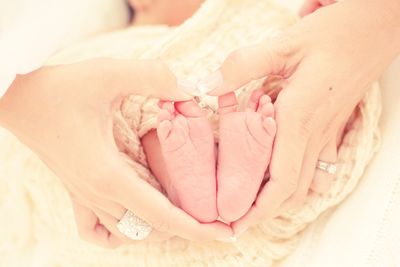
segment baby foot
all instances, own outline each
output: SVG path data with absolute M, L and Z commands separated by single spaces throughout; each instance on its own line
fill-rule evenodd
M 215 168 L 216 170 L 215 146 L 212 128 L 199 106 L 192 101 L 186 101 L 184 102 L 178 102 L 174 105 L 170 102 L 166 102 L 162 103 L 162 109 L 159 115 L 159 124 L 157 132 L 165 162 L 169 175 L 170 180 L 163 185 L 173 203 L 201 222 L 208 222 L 215 221 L 218 215 L 216 204 L 216 189 Z
M 220 133 L 218 155 L 217 182 L 218 180 L 217 204 L 219 216 L 225 221 L 230 222 L 235 221 L 244 215 L 250 208 L 255 200 L 266 170 L 269 165 L 273 142 L 276 132 L 276 126 L 274 118 L 274 108 L 270 98 L 260 90 L 256 90 L 252 94 L 245 112 L 236 112 L 237 106 L 236 96 L 232 93 L 219 97 Z

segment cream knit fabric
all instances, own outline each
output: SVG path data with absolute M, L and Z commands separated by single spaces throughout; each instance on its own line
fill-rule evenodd
M 11 218 L 0 227 L 1 234 L 0 249 L 5 252 L 1 257 L 6 259 L 16 247 L 27 253 L 34 252 L 42 261 L 40 266 L 94 266 L 98 267 L 141 266 L 269 266 L 288 255 L 295 247 L 301 231 L 327 209 L 340 203 L 356 186 L 379 143 L 377 126 L 380 113 L 380 94 L 378 86 L 374 85 L 359 105 L 339 151 L 339 162 L 341 166 L 334 184 L 325 197 L 311 193 L 303 206 L 269 222 L 265 222 L 252 228 L 242 236 L 238 242 L 231 244 L 212 242 L 205 244 L 198 244 L 175 238 L 160 244 L 151 244 L 144 242 L 110 251 L 87 244 L 78 237 L 69 200 L 64 188 L 54 175 L 29 151 L 22 147 L 16 140 L 5 133 L 0 132 L 1 148 L 0 162 L 7 162 L 0 170 L 1 179 L 0 212 L 3 218 Z M 218 67 L 230 52 L 242 46 L 256 43 L 265 38 L 273 38 L 285 27 L 294 23 L 296 19 L 291 13 L 270 1 L 248 0 L 208 0 L 192 18 L 178 28 L 154 27 L 132 28 L 101 36 L 60 53 L 51 60 L 48 64 L 68 63 L 94 57 L 108 56 L 120 58 L 162 58 L 178 77 L 182 76 L 197 80 Z M 147 168 L 139 138 L 156 125 L 155 116 L 157 109 L 154 99 L 132 96 L 125 99 L 115 117 L 114 131 L 119 148 L 133 159 L 137 175 L 159 188 L 158 184 Z M 258 86 L 257 81 L 238 92 L 242 104 L 246 101 L 247 93 Z M 215 99 L 205 97 L 202 102 L 215 108 Z M 216 122 L 218 118 L 210 112 L 210 119 Z

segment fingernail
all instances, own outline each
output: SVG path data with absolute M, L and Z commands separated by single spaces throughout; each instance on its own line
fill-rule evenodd
M 203 94 L 207 94 L 219 88 L 223 85 L 223 76 L 221 72 L 222 71 L 215 71 L 206 77 L 202 79 L 198 82 L 197 87 L 200 93 Z
M 232 236 L 228 238 L 222 238 L 216 240 L 222 242 L 227 243 L 233 243 L 237 241 L 237 236 Z
M 195 83 L 192 82 L 186 79 L 178 79 L 177 82 L 178 88 L 185 92 L 186 93 L 193 96 L 197 96 L 201 94 L 200 93 Z

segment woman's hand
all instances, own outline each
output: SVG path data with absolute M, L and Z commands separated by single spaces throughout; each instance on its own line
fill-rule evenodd
M 157 61 L 138 61 L 99 59 L 74 64 L 52 67 L 46 67 L 25 76 L 18 77 L 6 94 L 0 101 L 0 121 L 28 146 L 49 166 L 65 185 L 72 199 L 79 232 L 84 239 L 105 247 L 115 247 L 124 242 L 132 242 L 117 230 L 116 225 L 128 208 L 155 228 L 148 239 L 157 239 L 172 235 L 192 240 L 228 239 L 232 234 L 231 228 L 221 223 L 201 224 L 181 210 L 170 203 L 167 198 L 146 182 L 137 178 L 127 159 L 117 150 L 112 132 L 112 117 L 114 109 L 118 107 L 121 97 L 131 94 L 151 96 L 173 100 L 186 100 L 191 98 L 179 90 L 174 76 L 165 65 Z
M 379 1 L 375 0 L 348 0 L 319 10 L 308 16 L 295 25 L 279 38 L 266 41 L 259 45 L 241 49 L 231 54 L 226 60 L 220 70 L 223 78 L 220 83 L 216 82 L 210 95 L 221 95 L 238 88 L 252 80 L 261 78 L 267 75 L 280 75 L 283 79 L 282 88 L 275 102 L 277 127 L 277 133 L 270 168 L 270 179 L 260 192 L 253 206 L 245 216 L 233 224 L 235 233 L 239 234 L 249 227 L 265 219 L 269 219 L 303 203 L 311 185 L 316 169 L 317 160 L 335 161 L 336 154 L 321 154 L 325 147 L 335 146 L 337 135 L 373 81 L 377 79 L 400 51 L 400 2 L 396 0 Z M 329 176 L 325 174 L 325 179 L 330 180 Z

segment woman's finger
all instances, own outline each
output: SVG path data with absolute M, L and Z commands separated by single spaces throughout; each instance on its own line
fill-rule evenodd
M 83 71 L 91 71 L 88 77 L 102 77 L 101 86 L 106 89 L 104 92 L 107 96 L 113 97 L 131 95 L 141 95 L 149 97 L 153 97 L 165 100 L 180 101 L 190 100 L 193 97 L 184 91 L 190 91 L 190 84 L 184 84 L 178 83 L 176 77 L 171 71 L 166 64 L 159 60 L 132 60 L 110 59 L 96 59 L 81 63 Z M 90 68 L 84 64 L 91 64 Z
M 95 192 L 83 192 L 82 188 L 73 187 L 70 193 L 72 200 L 80 203 L 84 203 L 85 206 L 99 209 L 103 211 L 116 218 L 122 218 L 122 216 L 125 212 L 127 210 L 119 204 Z
M 215 72 L 200 81 L 199 86 L 204 92 L 214 96 L 218 96 L 226 94 L 239 88 L 251 81 L 263 78 L 269 75 L 274 75 L 285 76 L 292 67 L 296 65 L 295 61 L 297 57 L 292 55 L 298 50 L 288 34 L 284 37 L 278 38 L 268 42 L 264 42 L 260 44 L 242 48 L 231 53 L 224 62 L 218 71 Z
M 99 193 L 107 196 L 118 203 L 125 208 L 132 211 L 139 217 L 144 220 L 157 231 L 166 232 L 187 239 L 195 241 L 207 241 L 219 239 L 227 240 L 234 235 L 230 227 L 220 222 L 201 224 L 182 210 L 173 205 L 163 194 L 158 191 L 145 181 L 137 177 L 128 163 L 121 159 L 119 153 L 111 153 L 109 161 L 112 167 L 107 178 L 98 185 Z
M 78 232 L 82 239 L 106 248 L 115 248 L 121 245 L 122 243 L 117 237 L 113 235 L 100 223 L 99 219 L 93 211 L 77 202 L 74 199 L 72 202 Z
M 316 169 L 314 178 L 311 184 L 311 185 L 310 189 L 314 191 L 315 192 L 322 194 L 326 193 L 330 188 L 333 182 L 335 175 L 331 174 L 328 173 L 328 172 L 317 169 Z M 335 139 L 333 139 L 324 147 L 319 156 L 319 160 L 320 160 L 331 163 L 336 163 L 337 161 L 337 144 Z
M 120 219 L 123 217 L 127 210 L 117 203 L 105 198 L 101 198 L 100 196 L 93 196 L 90 194 L 86 194 L 84 198 L 78 197 L 75 193 L 71 198 L 78 203 L 86 203 L 90 208 L 89 210 L 93 212 L 97 217 L 100 221 L 103 226 L 123 243 L 127 243 L 138 242 L 130 239 L 124 235 L 117 229 L 117 225 Z M 172 234 L 158 232 L 154 229 L 146 239 L 146 241 L 156 242 L 160 242 L 168 239 L 172 237 Z
M 119 221 L 123 216 L 125 212 L 122 212 L 119 217 L 115 217 L 109 214 L 98 208 L 93 208 L 94 212 L 98 217 L 102 225 L 104 225 L 110 233 L 120 240 L 124 243 L 132 243 L 143 242 L 141 241 L 136 241 L 129 238 L 123 234 L 118 230 L 117 225 Z M 160 242 L 168 239 L 172 237 L 172 235 L 170 234 L 157 232 L 156 230 L 153 230 L 150 234 L 145 240 L 145 241 L 154 242 Z
M 296 208 L 300 206 L 304 203 L 314 176 L 319 155 L 322 145 L 319 143 L 322 141 L 315 138 L 308 141 L 307 145 L 306 150 L 304 154 L 300 175 L 298 179 L 298 186 L 296 190 L 291 197 L 284 202 L 279 208 L 274 215 L 282 214 L 288 210 Z

